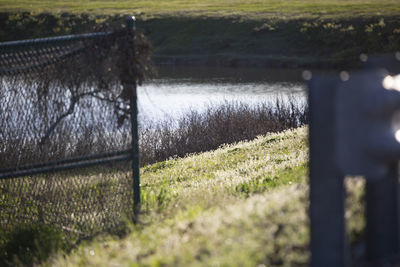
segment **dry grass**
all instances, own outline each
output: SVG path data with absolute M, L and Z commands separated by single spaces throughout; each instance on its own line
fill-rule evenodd
M 233 143 L 244 140 L 251 140 L 260 135 L 272 132 L 279 132 L 284 130 L 301 126 L 306 124 L 308 120 L 308 110 L 306 105 L 299 102 L 291 97 L 287 103 L 279 99 L 272 103 L 267 102 L 251 105 L 247 103 L 239 102 L 225 102 L 218 106 L 209 106 L 204 112 L 192 111 L 175 120 L 172 119 L 155 124 L 148 123 L 143 125 L 141 130 L 140 139 L 141 161 L 143 165 L 167 159 L 170 157 L 181 157 L 189 153 L 196 153 L 217 149 L 220 145 Z
M 210 106 L 203 112 L 192 111 L 177 119 L 170 119 L 156 123 L 141 121 L 139 130 L 141 166 L 164 160 L 170 157 L 182 157 L 190 153 L 195 153 L 213 150 L 224 144 L 228 144 L 244 140 L 253 140 L 256 136 L 272 132 L 277 132 L 307 124 L 307 107 L 293 98 L 287 102 L 278 99 L 275 103 L 263 103 L 252 105 L 241 102 L 225 102 L 218 106 Z M 0 133 L 6 141 L 0 143 L 0 167 L 20 166 L 29 163 L 35 163 L 68 158 L 76 156 L 82 156 L 129 149 L 131 140 L 129 123 L 125 123 L 122 127 L 118 128 L 112 105 L 95 100 L 90 100 L 91 106 L 84 108 L 86 103 L 84 101 L 77 114 L 72 115 L 58 126 L 47 143 L 43 146 L 39 144 L 42 131 L 29 125 L 35 120 L 35 112 L 31 111 L 26 114 L 26 110 L 19 106 L 15 107 L 19 112 L 15 119 L 19 122 L 20 128 L 12 130 L 13 121 L 9 119 L 9 113 L 5 112 L 0 115 L 3 119 L 0 125 L 6 125 Z M 12 106 L 7 109 L 13 112 Z

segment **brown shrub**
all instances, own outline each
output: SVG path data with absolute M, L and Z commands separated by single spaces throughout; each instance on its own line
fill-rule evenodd
M 273 103 L 261 103 L 253 105 L 239 101 L 225 102 L 218 106 L 208 106 L 204 112 L 191 110 L 185 115 L 175 120 L 170 119 L 157 123 L 148 123 L 142 126 L 140 132 L 140 141 L 141 163 L 143 165 L 164 160 L 170 157 L 181 157 L 189 153 L 194 153 L 206 151 L 218 148 L 221 144 L 227 144 L 237 142 L 243 140 L 249 140 L 253 139 L 257 136 L 271 132 L 276 132 L 291 128 L 295 128 L 307 123 L 308 119 L 308 109 L 306 105 L 301 103 L 294 98 L 290 98 L 287 102 L 279 98 Z

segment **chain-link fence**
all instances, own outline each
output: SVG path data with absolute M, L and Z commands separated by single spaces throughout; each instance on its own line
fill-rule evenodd
M 95 33 L 1 43 L 0 50 L 0 227 L 6 229 L 18 224 L 42 223 L 56 226 L 67 232 L 87 236 L 101 231 L 114 229 L 123 224 L 124 220 L 131 217 L 140 200 L 138 157 L 136 82 L 144 77 L 149 59 L 147 47 L 139 34 L 135 38 L 134 18 L 130 18 L 127 23 L 120 24 L 114 28 Z M 133 179 L 131 174 L 125 166 L 133 167 Z M 118 161 L 126 161 L 124 165 L 114 165 Z M 88 167 L 78 171 L 76 167 Z

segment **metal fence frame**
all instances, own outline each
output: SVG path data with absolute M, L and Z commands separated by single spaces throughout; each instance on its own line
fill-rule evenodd
M 77 157 L 61 160 L 37 164 L 31 164 L 18 167 L 13 167 L 4 169 L 0 169 L 0 180 L 59 171 L 83 167 L 98 165 L 106 163 L 112 163 L 132 160 L 133 197 L 133 213 L 136 217 L 140 208 L 140 188 L 139 165 L 138 128 L 138 120 L 137 116 L 138 112 L 137 103 L 137 83 L 135 77 L 127 77 L 124 81 L 123 87 L 131 91 L 130 104 L 131 126 L 131 131 L 132 139 L 131 148 L 128 150 L 81 157 Z M 36 44 L 47 44 L 58 43 L 66 41 L 72 41 L 92 39 L 96 39 L 108 36 L 115 32 L 96 32 L 94 33 L 62 36 L 49 38 L 41 38 L 28 40 L 14 41 L 0 43 L 0 57 L 3 48 L 19 48 L 23 49 L 26 46 Z M 127 55 L 129 59 L 134 58 L 135 52 L 134 47 L 135 33 L 136 29 L 135 24 L 136 19 L 133 15 L 126 18 L 126 31 L 125 33 L 128 37 L 129 44 L 133 49 L 129 50 L 130 55 Z M 17 73 L 23 71 L 28 71 L 42 66 L 40 64 L 24 68 L 4 69 L 0 69 L 0 74 L 4 74 Z M 58 60 L 74 55 L 80 51 L 79 49 L 68 53 Z

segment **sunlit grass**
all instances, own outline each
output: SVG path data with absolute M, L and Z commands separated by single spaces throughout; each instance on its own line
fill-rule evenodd
M 91 1 L 87 0 L 81 1 L 51 1 L 47 0 L 39 1 L 13 0 L 0 0 L 0 7 L 2 12 L 17 11 L 48 12 L 54 13 L 69 12 L 79 13 L 84 12 L 99 14 L 106 14 L 121 13 L 152 16 L 178 15 L 193 16 L 229 16 L 272 17 L 278 16 L 289 17 L 336 16 L 345 17 L 349 15 L 389 15 L 398 14 L 400 7 L 398 1 L 392 0 L 372 1 L 374 0 L 350 0 L 352 1 L 338 0 L 329 1 L 321 0 L 290 0 L 286 1 L 268 0 L 236 0 L 220 1 L 206 0 L 202 1 L 196 0 L 183 1 L 179 0 L 127 0 L 115 1 L 107 0 Z
M 291 183 L 290 179 L 283 178 L 277 179 L 277 171 L 281 174 L 288 174 L 289 170 L 300 168 L 300 173 L 304 173 L 305 164 L 307 157 L 307 152 L 305 138 L 305 127 L 300 130 L 288 131 L 283 133 L 268 135 L 268 137 L 262 137 L 250 142 L 243 142 L 233 145 L 228 145 L 214 151 L 178 159 L 171 159 L 163 163 L 159 163 L 143 168 L 142 183 L 144 203 L 146 210 L 150 211 L 157 209 L 171 213 L 175 206 L 184 207 L 194 205 L 208 208 L 218 204 L 221 200 L 239 196 L 247 196 L 255 191 L 261 191 L 281 185 Z M 293 183 L 304 180 L 300 177 L 293 178 Z M 263 190 L 257 188 L 259 183 L 264 185 Z M 297 172 L 291 176 L 300 174 Z
M 28 11 L 28 13 L 2 15 L 3 26 L 0 31 L 0 40 L 7 41 L 85 32 L 94 24 L 122 19 L 127 14 L 138 16 L 137 25 L 146 35 L 152 43 L 156 62 L 162 64 L 188 64 L 234 66 L 252 66 L 324 67 L 345 69 L 359 67 L 360 54 L 392 54 L 399 50 L 399 26 L 400 2 L 387 0 L 381 1 L 360 0 L 340 1 L 307 0 L 301 1 L 232 1 L 166 1 L 126 1 L 122 2 L 92 1 L 75 2 L 69 1 L 40 1 L 24 4 L 18 0 L 14 2 L 0 0 L 0 8 L 4 11 Z M 66 15 L 62 12 L 73 12 Z
M 80 246 L 67 256 L 58 254 L 44 265 L 59 266 L 234 266 L 257 266 L 261 264 L 268 266 L 308 266 L 309 256 L 308 246 L 309 234 L 307 210 L 308 206 L 307 165 L 308 158 L 307 137 L 307 127 L 262 136 L 253 141 L 224 146 L 214 151 L 169 160 L 142 168 L 143 210 L 139 224 L 132 226 L 130 234 L 122 239 L 104 237 Z M 352 237 L 359 237 L 363 227 L 363 208 L 360 204 L 362 183 L 352 180 L 347 182 L 349 190 L 347 218 L 351 221 L 349 228 Z

